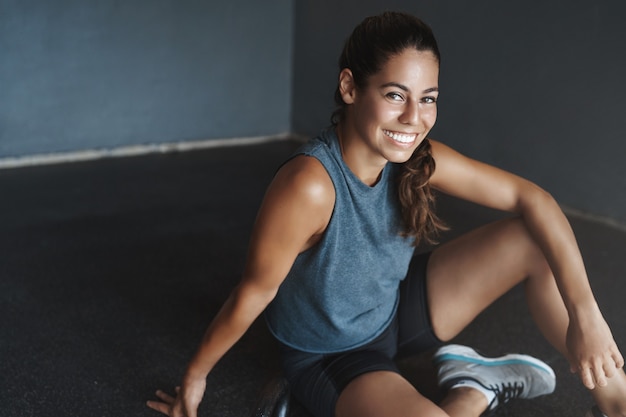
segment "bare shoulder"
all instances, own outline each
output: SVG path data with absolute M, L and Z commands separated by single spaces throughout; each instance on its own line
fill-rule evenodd
M 271 185 L 272 189 L 287 198 L 294 198 L 301 199 L 308 204 L 320 208 L 334 206 L 335 196 L 334 186 L 330 177 L 326 170 L 320 161 L 315 158 L 302 155 L 294 157 L 279 169 L 274 180 Z
M 450 195 L 482 205 L 504 211 L 516 212 L 521 199 L 535 196 L 539 188 L 531 182 L 504 170 L 466 156 L 446 145 L 431 139 L 432 152 L 436 165 L 435 170 L 430 180 L 431 185 L 435 188 Z
M 448 181 L 456 181 L 461 177 L 472 174 L 473 162 L 471 159 L 464 156 L 447 145 L 441 142 L 429 138 L 432 154 L 436 167 L 433 175 L 430 181 L 433 186 L 437 187 L 441 186 Z
M 280 168 L 268 189 L 262 208 L 262 215 L 268 214 L 268 211 L 279 217 L 290 227 L 296 227 L 311 236 L 321 233 L 325 230 L 333 211 L 335 202 L 335 189 L 328 173 L 320 161 L 312 157 L 301 155 L 290 160 Z
M 315 158 L 304 156 L 297 156 L 290 160 L 279 169 L 268 188 L 258 213 L 250 241 L 249 251 L 244 275 L 247 282 L 254 282 L 272 290 L 276 290 L 292 266 L 298 254 L 315 244 L 323 234 L 331 218 L 335 199 L 334 187 L 330 178 L 322 164 Z
M 432 154 L 436 162 L 439 158 L 444 160 L 455 155 L 460 156 L 460 154 L 456 151 L 447 145 L 439 141 L 428 138 L 431 145 Z

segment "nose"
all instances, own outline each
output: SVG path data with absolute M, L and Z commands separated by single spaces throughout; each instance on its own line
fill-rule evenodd
M 406 102 L 404 110 L 400 116 L 399 121 L 404 124 L 411 125 L 418 125 L 420 116 L 419 105 L 415 100 L 411 100 Z

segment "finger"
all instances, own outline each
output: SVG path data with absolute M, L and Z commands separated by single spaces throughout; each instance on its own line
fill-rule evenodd
M 611 363 L 604 364 L 603 371 L 606 378 L 612 378 L 615 374 L 616 367 L 614 365 L 612 360 Z
M 595 388 L 594 380 L 592 376 L 591 371 L 588 367 L 583 367 L 585 368 L 581 368 L 579 373 L 582 382 L 585 387 L 591 390 Z
M 612 356 L 616 366 L 617 369 L 624 367 L 624 359 L 620 352 L 616 349 L 613 353 Z
M 160 398 L 161 400 L 170 405 L 174 403 L 175 402 L 175 398 L 164 392 L 160 390 L 159 390 L 156 392 L 156 396 Z
M 605 374 L 604 367 L 602 361 L 598 360 L 597 359 L 594 363 L 592 370 L 593 377 L 595 381 L 597 386 L 603 387 L 607 385 L 607 382 Z
M 607 378 L 612 378 L 614 375 L 617 368 L 613 357 L 611 355 L 603 364 L 603 369 L 604 373 Z
M 163 414 L 169 416 L 170 412 L 170 405 L 162 402 L 156 401 L 147 401 L 146 405 L 150 408 Z

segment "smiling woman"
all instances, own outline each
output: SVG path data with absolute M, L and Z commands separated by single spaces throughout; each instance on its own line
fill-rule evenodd
M 370 145 L 380 151 L 379 166 L 383 166 L 387 161 L 399 163 L 406 162 L 434 125 L 437 115 L 436 103 L 439 67 L 437 59 L 431 52 L 421 52 L 411 48 L 389 58 L 383 69 L 370 77 L 366 86 L 359 89 L 352 71 L 346 68 L 341 71 L 339 78 L 339 91 L 346 106 L 344 120 L 340 125 L 339 136 L 341 141 L 354 140 L 354 147 Z
M 254 227 L 243 277 L 207 330 L 175 397 L 159 392 L 160 401 L 149 401 L 149 406 L 169 416 L 194 416 L 204 393 L 208 373 L 264 310 L 268 327 L 280 345 L 284 372 L 294 396 L 316 417 L 415 417 L 478 416 L 503 405 L 511 398 L 532 398 L 553 392 L 556 380 L 552 368 L 540 360 L 520 353 L 487 359 L 467 346 L 441 346 L 454 337 L 491 303 L 520 282 L 525 286 L 529 308 L 545 338 L 568 359 L 602 410 L 612 417 L 626 416 L 626 376 L 621 368 L 625 364 L 591 291 L 580 252 L 566 217 L 549 194 L 527 180 L 463 156 L 442 143 L 427 137 L 437 118 L 439 51 L 431 29 L 416 17 L 401 13 L 387 13 L 364 20 L 347 40 L 340 63 L 333 125 L 306 144 L 281 166 L 266 193 Z M 489 224 L 425 253 L 415 253 L 415 246 L 421 239 L 432 242 L 443 225 L 434 213 L 432 189 L 515 215 L 510 218 Z M 399 372 L 395 359 L 435 349 L 439 385 L 447 394 L 439 405 L 417 391 Z
M 342 101 L 337 114 L 344 122 L 335 125 L 343 151 L 343 158 L 353 172 L 371 186 L 377 181 L 378 173 L 387 162 L 404 163 L 413 156 L 413 161 L 404 168 L 405 176 L 400 189 L 402 209 L 411 220 L 407 221 L 407 235 L 432 241 L 428 235 L 443 227 L 432 212 L 430 205 L 433 200 L 427 180 L 432 171 L 424 165 L 434 164 L 426 137 L 435 123 L 437 115 L 439 60 L 436 54 L 430 50 L 420 50 L 416 47 L 389 56 L 387 63 L 380 71 L 369 76 L 367 84 L 357 78 L 364 76 L 346 68 L 342 69 L 339 76 L 338 94 Z M 379 163 L 367 164 L 374 168 L 371 173 L 365 172 L 366 166 L 361 162 L 374 158 L 377 151 Z M 369 157 L 364 157 L 367 148 L 371 151 Z M 417 169 L 410 168 L 417 163 Z M 352 148 L 351 154 L 345 151 Z M 427 47 L 420 43 L 421 48 Z M 419 211 L 422 215 L 416 216 Z

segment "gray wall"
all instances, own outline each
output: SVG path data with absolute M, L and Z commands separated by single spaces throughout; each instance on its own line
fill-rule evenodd
M 292 0 L 230 0 L 226 1 L 184 0 L 85 1 L 81 0 L 0 0 L 0 157 L 111 147 L 134 144 L 277 134 L 290 131 L 290 101 L 293 7 Z
M 622 23 L 626 14 L 626 3 L 622 0 L 480 1 L 476 2 L 423 0 L 397 1 L 302 0 L 296 2 L 293 108 L 293 130 L 311 136 L 328 123 L 337 71 L 335 64 L 343 42 L 354 25 L 364 17 L 388 9 L 404 10 L 419 15 L 431 25 L 438 38 L 443 57 L 440 84 L 439 119 L 432 135 L 471 156 L 499 166 L 532 179 L 550 191 L 565 205 L 626 223 L 626 143 L 623 126 L 626 110 L 626 26 Z
M 563 204 L 626 223 L 626 169 L 622 161 L 626 148 L 619 125 L 626 110 L 626 48 L 626 26 L 620 22 L 626 15 L 626 4 L 621 0 L 482 1 L 390 0 L 234 0 L 224 1 L 184 0 L 86 1 L 73 0 L 0 0 L 0 158 L 6 157 L 150 143 L 278 134 L 289 131 L 310 136 L 328 124 L 341 44 L 354 25 L 364 17 L 390 8 L 420 14 L 436 31 L 443 54 L 439 121 L 432 135 L 471 156 L 527 176 L 553 193 Z

